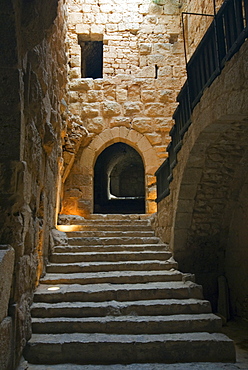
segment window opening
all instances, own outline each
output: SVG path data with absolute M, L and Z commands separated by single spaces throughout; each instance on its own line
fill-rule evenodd
M 158 72 L 159 68 L 156 64 L 155 67 L 155 79 L 159 78 L 158 77 Z
M 81 77 L 84 78 L 91 78 L 95 79 L 104 77 L 103 76 L 103 41 L 80 41 L 81 51 Z

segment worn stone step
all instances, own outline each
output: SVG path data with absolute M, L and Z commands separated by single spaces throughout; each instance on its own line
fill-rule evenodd
M 105 316 L 110 315 L 114 316 L 127 315 L 171 315 L 176 313 L 179 314 L 192 314 L 211 313 L 211 306 L 209 301 L 196 299 L 163 299 L 157 300 L 128 301 L 120 302 L 115 301 L 95 302 L 69 302 L 47 303 L 41 302 L 33 303 L 32 308 L 32 317 L 56 317 L 60 316 L 67 317 L 74 317 Z
M 211 313 L 210 314 L 180 315 L 156 316 L 114 316 L 98 317 L 76 318 L 67 317 L 47 318 L 32 318 L 32 329 L 33 333 L 51 334 L 64 333 L 98 333 L 121 334 L 154 334 L 177 333 L 204 332 L 212 333 L 221 331 L 222 321 L 219 317 Z
M 79 216 L 59 215 L 58 225 L 100 225 L 104 224 L 111 225 L 117 224 L 124 225 L 150 225 L 149 215 L 134 215 L 136 214 L 130 215 L 113 215 L 115 214 L 107 215 L 94 215 L 90 215 L 91 217 L 87 219 Z
M 151 231 L 152 229 L 150 225 L 146 223 L 147 224 L 128 223 L 116 223 L 110 224 L 106 223 L 86 222 L 83 223 L 85 224 L 72 225 L 74 224 L 68 225 L 57 225 L 57 229 L 60 231 L 66 232 L 77 231 L 135 231 L 139 232 L 144 231 Z
M 48 273 L 39 281 L 43 284 L 82 284 L 105 283 L 112 283 L 116 284 L 127 283 L 145 283 L 149 282 L 182 281 L 183 274 L 176 270 L 168 271 L 159 270 L 155 271 L 130 271 L 114 271 L 106 272 L 84 273 L 68 273 L 64 274 L 58 273 L 56 274 Z
M 107 220 L 108 222 L 112 220 L 129 220 L 133 222 L 145 220 L 145 221 L 149 221 L 151 217 L 151 215 L 147 214 L 139 214 L 141 213 L 135 214 L 99 214 L 95 213 L 90 215 L 89 220 L 94 220 L 98 221 L 103 220 Z
M 33 334 L 24 351 L 25 358 L 31 363 L 41 363 L 45 364 L 66 363 L 91 364 L 132 363 L 158 362 L 163 363 L 186 362 L 235 362 L 235 351 L 233 342 L 223 334 L 210 333 L 196 333 L 133 335 L 124 335 L 95 333 L 47 334 Z
M 106 262 L 86 262 L 64 263 L 51 263 L 47 265 L 47 273 L 72 273 L 85 272 L 118 271 L 123 271 L 127 270 L 132 271 L 139 271 L 146 270 L 144 271 L 155 270 L 169 270 L 173 268 L 177 270 L 178 264 L 171 258 L 165 261 L 157 260 L 128 261 Z
M 134 260 L 138 261 L 150 259 L 159 260 L 166 260 L 171 257 L 171 252 L 165 251 L 153 251 L 125 252 L 120 251 L 116 252 L 100 252 L 68 253 L 53 253 L 49 260 L 52 262 L 63 262 L 61 263 L 69 262 L 67 263 L 74 262 L 96 262 L 96 261 L 100 262 L 107 261 L 111 262 L 118 261 L 130 261 Z
M 120 230 L 109 231 L 103 230 L 105 231 L 98 230 L 94 231 L 92 230 L 86 231 L 82 230 L 84 231 L 74 231 L 66 232 L 68 238 L 86 238 L 90 237 L 97 238 L 104 238 L 104 239 L 112 237 L 115 238 L 139 238 L 154 237 L 154 231 L 152 230 L 139 231 L 135 230 L 135 231 L 130 230 L 126 231 Z
M 160 239 L 156 237 L 128 237 L 122 236 L 124 237 L 69 237 L 68 240 L 68 244 L 73 245 L 105 245 L 124 244 L 156 244 L 160 243 Z
M 202 299 L 202 287 L 192 282 L 189 281 L 185 282 L 162 282 L 139 284 L 90 284 L 82 285 L 76 284 L 68 285 L 60 284 L 57 286 L 61 289 L 54 291 L 49 289 L 52 285 L 41 284 L 37 289 L 34 295 L 34 302 L 49 302 L 53 303 L 67 301 L 110 301 L 114 300 L 121 301 L 146 300 L 156 299 L 182 299 L 191 298 Z
M 171 364 L 159 363 L 153 362 L 155 363 L 148 363 L 116 364 L 110 364 L 106 365 L 102 364 L 70 364 L 66 363 L 60 364 L 51 364 L 46 366 L 42 365 L 32 364 L 28 363 L 28 370 L 190 370 L 240 370 L 239 364 L 231 363 L 228 364 L 223 362 L 211 362 L 201 362 L 200 364 L 195 362 L 187 363 L 181 363 Z M 25 361 L 24 363 L 25 367 L 26 365 Z
M 120 245 L 117 244 L 113 245 L 86 245 L 88 246 L 80 245 L 63 245 L 55 246 L 53 250 L 55 252 L 53 253 L 58 253 L 63 252 L 61 253 L 83 252 L 100 252 L 129 251 L 135 252 L 140 251 L 168 251 L 168 246 L 165 244 L 136 244 Z

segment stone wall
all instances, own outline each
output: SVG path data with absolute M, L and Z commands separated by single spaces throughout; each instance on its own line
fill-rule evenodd
M 237 189 L 232 189 L 232 190 L 235 195 L 235 200 L 230 203 L 228 209 L 225 213 L 226 219 L 229 223 L 228 233 L 223 243 L 226 243 L 225 263 L 226 277 L 228 282 L 231 307 L 231 313 L 248 319 L 248 289 L 247 266 L 246 262 L 248 257 L 247 238 L 247 221 L 248 217 L 247 212 L 247 203 L 248 199 L 247 188 L 247 178 L 246 174 L 248 173 L 247 165 L 247 156 L 245 160 L 246 163 L 242 163 L 240 168 L 241 170 L 236 180 L 236 183 L 242 182 L 242 185 L 239 183 L 240 189 L 238 193 L 234 192 Z
M 214 7 L 214 2 L 207 0 L 202 0 L 190 1 L 188 0 L 184 10 L 190 13 L 196 13 L 200 15 L 190 14 L 184 15 L 184 25 L 186 45 L 187 55 L 187 60 L 189 60 L 194 51 L 204 35 L 213 19 L 213 17 L 205 15 L 210 15 L 214 16 L 215 11 L 217 12 L 224 1 L 222 0 L 215 0 L 215 10 Z
M 247 318 L 247 300 L 248 288 L 246 283 L 247 277 L 246 265 L 248 249 L 246 234 L 247 215 L 245 210 L 247 190 L 247 122 L 248 118 L 247 101 L 247 87 L 245 82 L 247 78 L 247 61 L 248 45 L 246 41 L 241 49 L 226 65 L 221 74 L 204 93 L 200 101 L 193 111 L 192 123 L 184 138 L 182 148 L 178 154 L 178 163 L 173 172 L 173 180 L 171 184 L 171 194 L 159 204 L 158 219 L 156 223 L 159 233 L 165 241 L 170 243 L 176 259 L 179 263 L 179 268 L 196 274 L 197 282 L 203 284 L 205 296 L 211 300 L 214 309 L 218 310 L 218 276 L 224 276 L 227 280 L 231 304 L 231 313 Z
M 146 177 L 146 210 L 150 213 L 156 211 L 156 193 L 154 173 L 166 156 L 166 147 L 169 141 L 169 132 L 172 125 L 172 115 L 176 107 L 176 97 L 185 79 L 185 68 L 183 54 L 182 29 L 180 24 L 181 2 L 167 0 L 163 6 L 158 5 L 151 1 L 126 0 L 121 2 L 113 0 L 81 1 L 69 0 L 68 5 L 68 21 L 70 94 L 69 109 L 70 113 L 69 132 L 66 138 L 64 156 L 66 168 L 64 175 L 64 189 L 62 213 L 73 213 L 84 215 L 91 213 L 93 208 L 92 199 L 93 167 L 99 153 L 99 148 L 104 149 L 114 141 L 126 142 L 137 150 L 144 160 Z M 79 44 L 79 38 L 91 40 L 103 40 L 103 79 L 81 78 L 81 48 Z M 94 157 L 89 164 L 89 153 L 88 148 L 94 150 Z M 74 183 L 79 177 L 83 178 L 81 183 Z M 81 130 L 80 138 L 76 134 Z
M 0 325 L 1 351 L 0 368 L 4 370 L 15 368 L 24 346 L 31 334 L 30 309 L 33 291 L 44 268 L 49 251 L 49 237 L 51 228 L 55 226 L 56 188 L 58 177 L 58 165 L 61 154 L 61 134 L 64 124 L 62 118 L 63 105 L 61 102 L 65 94 L 66 70 L 64 11 L 63 1 L 27 2 L 15 0 L 11 1 L 3 1 L 0 12 L 1 26 L 0 86 L 0 145 L 1 149 L 0 168 L 1 216 L 0 225 L 0 244 L 10 245 L 9 249 L 3 249 L 5 254 L 12 255 L 9 259 L 4 258 L 5 268 L 0 270 L 1 291 L 8 291 L 12 282 L 10 300 L 6 294 L 6 305 Z M 12 263 L 14 263 L 14 272 L 12 276 Z

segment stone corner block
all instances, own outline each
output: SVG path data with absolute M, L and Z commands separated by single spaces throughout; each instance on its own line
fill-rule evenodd
M 89 25 L 80 23 L 81 24 L 77 24 L 76 27 L 76 33 L 82 35 L 89 35 L 90 33 L 90 27 Z
M 70 90 L 75 91 L 80 91 L 84 90 L 85 91 L 89 90 L 93 88 L 93 79 L 91 78 L 77 78 L 79 79 L 74 79 L 70 84 Z
M 52 231 L 51 231 L 54 243 L 54 245 L 68 245 L 68 238 L 66 233 L 62 231 L 56 229 L 52 229 Z

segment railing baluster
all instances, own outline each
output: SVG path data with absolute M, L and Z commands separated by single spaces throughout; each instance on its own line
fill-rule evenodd
M 238 35 L 241 34 L 244 28 L 243 10 L 242 8 L 243 6 L 243 1 L 241 0 L 235 0 L 234 7 L 235 7 L 236 23 L 237 33 Z
M 245 27 L 248 27 L 248 0 L 244 0 L 243 3 L 245 14 L 245 20 L 246 22 Z
M 216 19 L 217 34 L 218 52 L 218 58 L 220 62 L 220 68 L 221 66 L 226 54 L 226 44 L 224 28 L 224 19 L 223 14 L 217 14 Z

